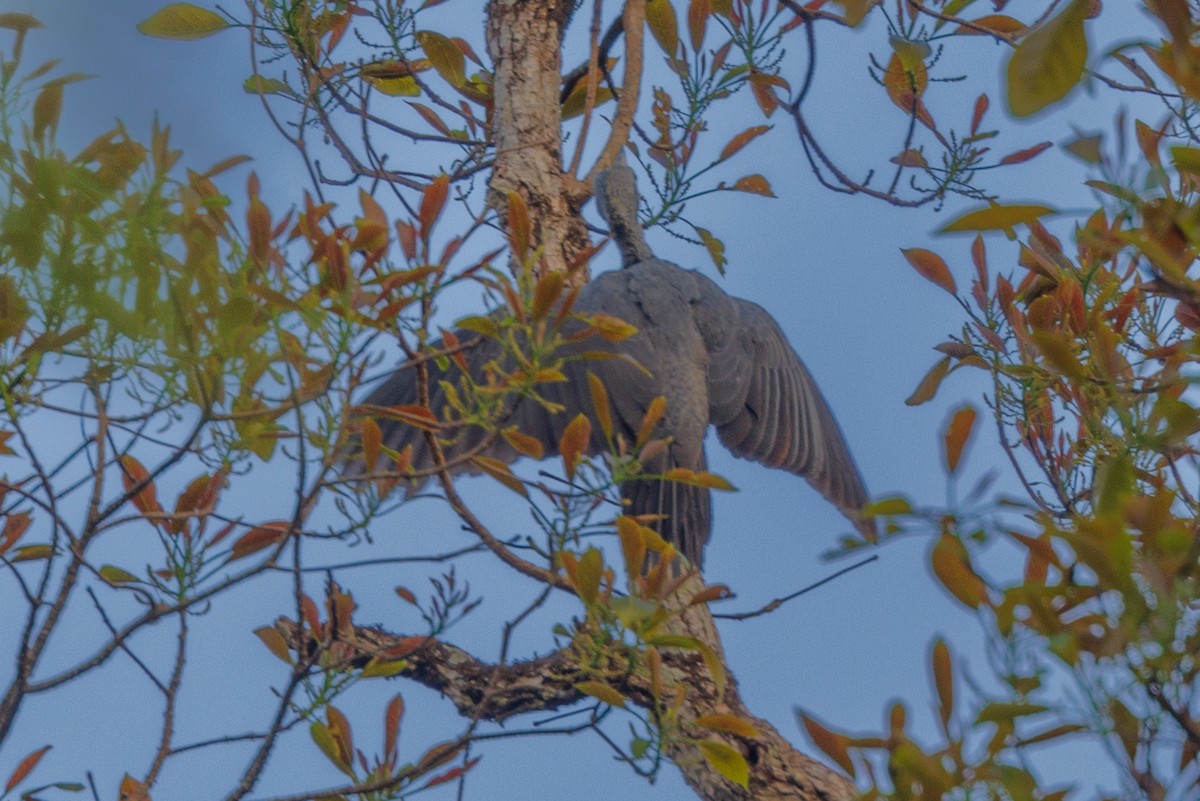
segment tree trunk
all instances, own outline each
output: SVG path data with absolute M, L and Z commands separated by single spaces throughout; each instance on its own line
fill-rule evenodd
M 561 47 L 563 31 L 574 5 L 573 0 L 490 0 L 487 9 L 486 40 L 495 70 L 494 85 L 493 139 L 496 153 L 490 184 L 490 204 L 504 220 L 510 191 L 519 194 L 528 206 L 533 232 L 533 247 L 543 247 L 542 270 L 567 271 L 590 246 L 587 229 L 577 209 L 571 207 L 563 179 L 560 102 Z M 587 281 L 586 270 L 580 270 L 578 282 Z

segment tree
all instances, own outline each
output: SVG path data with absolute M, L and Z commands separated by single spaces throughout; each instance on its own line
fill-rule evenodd
M 24 14 L 0 17 L 16 41 L 4 70 L 4 167 L 9 188 L 2 225 L 6 428 L 23 468 L 7 481 L 0 555 L 26 606 L 16 643 L 17 671 L 0 700 L 0 743 L 23 705 L 128 653 L 155 683 L 166 715 L 149 768 L 124 782 L 124 795 L 145 798 L 179 753 L 174 721 L 189 653 L 189 621 L 216 599 L 280 571 L 290 579 L 291 615 L 255 632 L 285 665 L 276 708 L 226 797 L 249 795 L 286 734 L 300 725 L 347 780 L 338 790 L 307 788 L 298 797 L 396 797 L 469 774 L 487 723 L 587 702 L 588 716 L 557 731 L 596 730 L 632 769 L 652 776 L 669 760 L 702 798 L 852 797 L 854 786 L 749 711 L 730 676 L 708 605 L 726 593 L 691 574 L 674 577 L 653 530 L 607 506 L 616 463 L 575 458 L 617 387 L 595 388 L 596 413 L 562 443 L 561 479 L 521 480 L 503 464 L 476 457 L 473 467 L 534 502 L 536 528 L 508 540 L 460 494 L 444 463 L 435 473 L 446 502 L 497 564 L 545 585 L 535 607 L 553 593 L 577 595 L 582 617 L 557 629 L 559 650 L 536 659 L 488 663 L 440 636 L 476 604 L 452 570 L 434 578 L 429 600 L 398 587 L 428 625 L 400 632 L 356 620 L 354 596 L 308 556 L 323 542 L 375 538 L 397 488 L 413 477 L 407 454 L 383 452 L 372 416 L 386 415 L 445 437 L 469 423 L 536 457 L 537 447 L 505 424 L 506 397 L 538 402 L 538 385 L 558 378 L 556 324 L 595 249 L 580 212 L 594 175 L 626 147 L 655 178 L 647 219 L 698 242 L 723 269 L 725 248 L 715 234 L 690 222 L 684 204 L 717 190 L 771 195 L 769 178 L 755 173 L 723 186 L 707 174 L 767 132 L 760 123 L 719 144 L 704 135 L 713 109 L 744 89 L 764 116 L 785 116 L 822 185 L 898 205 L 942 204 L 950 195 L 993 199 L 977 182 L 981 168 L 1028 162 L 1049 143 L 991 158 L 984 96 L 971 107 L 964 134 L 939 126 L 925 99 L 941 46 L 978 33 L 1010 45 L 1008 107 L 1030 115 L 1065 95 L 1084 75 L 1086 19 L 1100 9 L 1084 1 L 1044 3 L 1025 26 L 1002 14 L 963 18 L 972 1 L 875 3 L 628 2 L 619 8 L 494 0 L 485 10 L 486 59 L 457 31 L 427 29 L 425 11 L 439 4 L 251 2 L 237 19 L 187 3 L 171 5 L 142 23 L 147 35 L 194 39 L 243 25 L 255 68 L 247 83 L 309 166 L 312 184 L 295 213 L 272 212 L 255 177 L 247 185 L 243 223 L 217 185 L 236 160 L 180 178 L 165 129 L 143 147 L 117 128 L 71 158 L 53 146 L 65 88 L 79 77 L 18 72 L 23 40 L 37 22 Z M 1049 208 L 998 204 L 955 220 L 951 230 L 1030 228 L 1020 267 L 1033 276 L 1020 285 L 987 272 L 982 242 L 972 250 L 980 272 L 969 323 L 912 399 L 921 402 L 959 365 L 988 370 L 997 420 L 1046 477 L 1026 484 L 1034 508 L 1024 522 L 980 516 L 981 509 L 924 510 L 896 498 L 874 504 L 898 536 L 934 523 L 934 574 L 1011 648 L 1010 699 L 983 707 L 973 719 L 955 717 L 950 652 L 938 644 L 932 660 L 947 736 L 946 759 L 908 736 L 900 707 L 885 738 L 849 738 L 805 717 L 814 744 L 846 771 L 898 796 L 984 791 L 1011 798 L 1052 795 L 1012 759 L 1030 744 L 1082 731 L 1083 723 L 1027 730 L 1044 671 L 1034 659 L 1053 654 L 1099 698 L 1095 734 L 1117 733 L 1139 792 L 1158 798 L 1161 748 L 1192 760 L 1194 514 L 1184 485 L 1193 412 L 1186 397 L 1187 335 L 1158 328 L 1165 309 L 1190 322 L 1188 148 L 1174 157 L 1182 187 L 1141 195 L 1114 179 L 1103 185 L 1123 211 L 1091 218 L 1076 262 L 1038 221 Z M 806 111 L 818 36 L 871 15 L 884 16 L 892 38 L 886 63 L 874 64 L 883 93 L 905 114 L 887 186 L 853 178 L 824 148 Z M 491 291 L 498 313 L 471 322 L 479 335 L 502 339 L 527 366 L 487 384 L 452 387 L 453 408 L 355 409 L 379 343 L 395 339 L 414 364 L 459 359 L 465 346 L 430 328 L 442 291 L 471 280 Z M 372 760 L 353 747 L 371 721 L 349 720 L 338 705 L 364 679 L 399 676 L 441 691 L 469 721 L 454 740 L 396 751 L 403 695 L 383 705 L 384 751 Z M 1185 2 L 1157 2 L 1172 41 L 1148 53 L 1168 90 L 1127 54 L 1114 56 L 1147 93 L 1176 104 L 1177 135 L 1187 135 L 1193 19 Z M 109 630 L 98 650 L 53 676 L 40 672 L 51 635 L 82 592 Z M 1008 529 L 1031 557 L 1025 580 L 1002 592 L 981 580 L 965 542 Z M 267 521 L 227 500 L 267 459 L 292 465 L 292 512 Z M 149 568 L 99 561 L 114 528 L 151 530 L 162 551 Z M 165 675 L 139 660 L 129 638 L 160 620 L 173 622 L 178 644 Z M 588 16 L 588 53 L 576 69 L 562 70 L 563 34 L 572 13 Z M 638 108 L 650 52 L 661 52 L 678 89 L 654 88 L 648 118 Z M 955 477 L 977 413 L 963 409 L 946 430 L 946 464 Z M 930 250 L 905 252 L 918 272 L 956 294 L 951 269 Z M 395 466 L 364 481 L 341 477 L 340 463 L 361 449 L 369 465 L 384 453 Z M 36 427 L 69 421 L 83 436 L 62 452 L 38 439 Z M 363 187 L 351 222 L 323 194 L 336 183 Z M 1138 135 L 1151 176 L 1166 176 L 1154 127 Z M 7 788 L 26 791 L 44 748 L 19 761 Z M 634 734 L 615 743 L 602 724 L 626 707 Z M 1109 265 L 1117 258 L 1152 264 L 1154 283 Z M 630 336 L 619 320 L 589 319 L 595 336 Z M 342 163 L 337 175 L 315 154 L 324 138 Z M 452 192 L 470 217 L 451 235 Z M 397 140 L 419 144 L 421 156 L 399 163 Z M 468 190 L 484 174 L 489 188 L 483 204 Z M 654 447 L 652 414 L 643 439 L 626 447 Z M 806 57 L 791 63 L 783 49 L 794 40 Z M 718 477 L 692 473 L 677 480 L 717 484 Z M 643 571 L 646 549 L 659 551 L 658 566 Z M 1061 429 L 1065 411 L 1087 435 Z M 1087 139 L 1073 147 L 1103 163 Z

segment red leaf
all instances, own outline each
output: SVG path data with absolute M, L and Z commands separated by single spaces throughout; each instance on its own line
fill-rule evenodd
M 1046 141 L 1032 147 L 1018 151 L 1007 156 L 1000 160 L 999 164 L 1004 165 L 1021 163 L 1032 159 L 1052 146 L 1052 142 Z
M 989 101 L 986 94 L 981 94 L 976 101 L 974 109 L 970 131 L 972 137 L 977 133 L 983 117 L 987 110 L 989 105 Z

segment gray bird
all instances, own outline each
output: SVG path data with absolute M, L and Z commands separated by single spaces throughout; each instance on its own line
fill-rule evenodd
M 670 438 L 670 445 L 641 466 L 644 474 L 661 475 L 675 467 L 706 470 L 704 440 L 709 425 L 715 426 L 720 440 L 735 455 L 800 475 L 855 523 L 868 538 L 876 536 L 873 526 L 858 513 L 869 500 L 863 481 L 827 402 L 773 318 L 757 304 L 730 296 L 704 275 L 654 257 L 637 219 L 638 199 L 635 173 L 622 159 L 596 180 L 596 203 L 622 253 L 623 269 L 599 275 L 580 290 L 574 309 L 581 313 L 606 313 L 637 327 L 637 334 L 613 344 L 594 337 L 566 347 L 566 353 L 606 349 L 636 361 L 644 371 L 622 359 L 568 361 L 563 369 L 569 381 L 539 386 L 539 395 L 566 408 L 554 415 L 531 399 L 517 400 L 509 422 L 540 441 L 548 454 L 555 454 L 562 431 L 580 412 L 595 416 L 586 375 L 589 370 L 602 379 L 611 400 L 614 431 L 632 444 L 651 402 L 660 395 L 668 400 L 661 433 Z M 621 492 L 628 514 L 664 516 L 655 526 L 697 568 L 711 529 L 711 507 L 708 489 L 674 481 L 634 479 L 622 483 Z M 397 420 L 379 419 L 385 445 L 397 450 L 413 446 L 411 465 L 419 469 L 433 466 L 423 432 Z M 392 373 L 364 402 L 389 407 L 417 403 L 417 371 L 409 366 Z M 460 331 L 461 342 L 480 341 L 466 352 L 469 372 L 480 381 L 488 364 L 506 359 L 497 341 Z M 445 373 L 430 361 L 430 409 L 439 416 L 447 400 L 439 382 L 458 383 L 460 368 L 451 363 Z M 488 439 L 482 428 L 459 433 L 444 449 L 448 460 L 477 448 Z M 520 454 L 498 436 L 482 453 L 511 463 Z M 604 452 L 607 447 L 597 425 L 592 426 L 591 453 Z M 567 331 L 584 324 L 569 319 Z

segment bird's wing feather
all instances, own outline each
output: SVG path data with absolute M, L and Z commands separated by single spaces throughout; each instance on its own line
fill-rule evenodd
M 495 436 L 482 426 L 451 423 L 450 408 L 443 382 L 460 389 L 464 373 L 452 358 L 444 372 L 433 359 L 427 362 L 428 374 L 429 410 L 445 424 L 439 436 L 446 462 L 454 462 L 471 453 L 511 463 L 521 455 L 501 436 Z M 376 418 L 382 432 L 382 444 L 399 452 L 412 446 L 411 467 L 420 472 L 434 467 L 434 459 L 423 430 L 400 420 Z M 419 403 L 419 375 L 416 367 L 409 365 L 395 370 L 363 400 L 363 405 L 393 407 Z M 515 398 L 510 402 L 505 427 L 512 425 L 542 443 L 548 455 L 555 452 L 557 437 L 551 436 L 552 427 L 549 413 L 535 401 Z M 476 383 L 484 382 L 487 364 L 504 361 L 504 354 L 500 342 L 468 331 L 458 331 L 455 336 L 466 346 L 463 352 L 469 374 Z M 481 472 L 469 462 L 460 462 L 451 467 L 452 474 Z M 350 461 L 345 470 L 348 475 L 362 474 L 368 468 L 359 460 Z M 429 480 L 422 476 L 407 487 L 410 497 Z M 370 467 L 381 471 L 389 469 L 391 463 L 381 455 L 379 464 Z M 440 340 L 430 346 L 430 351 L 439 351 L 445 346 Z
M 709 353 L 709 397 L 711 420 L 717 425 L 720 441 L 736 455 L 798 474 L 865 530 L 870 528 L 854 514 L 868 502 L 868 494 L 839 426 L 816 384 L 772 317 L 756 304 L 732 298 L 741 323 L 730 328 L 734 333 Z

